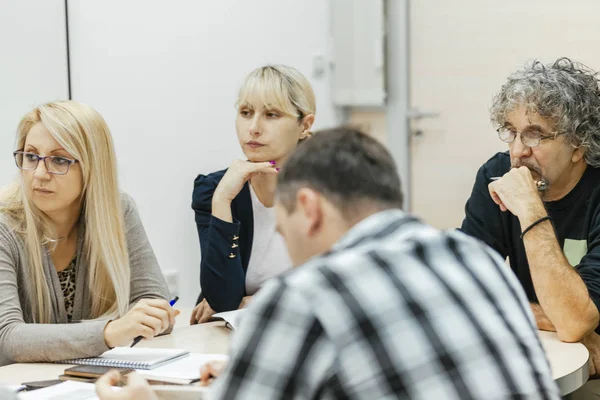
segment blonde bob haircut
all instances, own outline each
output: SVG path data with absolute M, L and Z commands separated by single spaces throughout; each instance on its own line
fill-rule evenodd
M 283 65 L 268 65 L 256 69 L 247 76 L 239 91 L 239 95 L 236 104 L 237 109 L 247 103 L 250 96 L 258 96 L 266 107 L 275 109 L 288 116 L 295 117 L 300 123 L 305 116 L 316 113 L 316 104 L 315 95 L 311 85 L 304 75 L 294 68 Z
M 124 315 L 129 308 L 130 286 L 130 265 L 125 233 L 125 225 L 117 179 L 116 160 L 111 134 L 103 118 L 92 107 L 73 101 L 57 101 L 38 106 L 24 116 L 18 125 L 16 145 L 18 150 L 24 148 L 27 136 L 33 125 L 41 123 L 53 137 L 69 154 L 80 162 L 83 179 L 83 188 L 80 201 L 82 206 L 81 218 L 86 226 L 83 241 L 83 253 L 88 270 L 88 285 L 91 295 L 91 318 L 114 318 Z M 25 193 L 20 175 L 0 196 L 0 213 L 8 218 L 8 222 L 25 243 L 30 274 L 26 288 L 38 300 L 33 302 L 33 315 L 36 323 L 51 323 L 51 311 L 50 290 L 43 268 L 43 255 L 47 249 L 52 253 L 56 235 L 47 216 L 35 206 Z

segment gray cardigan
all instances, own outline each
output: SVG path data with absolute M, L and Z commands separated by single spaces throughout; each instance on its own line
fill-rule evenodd
M 74 322 L 90 319 L 91 294 L 87 285 L 88 268 L 82 242 L 85 227 L 82 221 L 80 227 L 77 254 L 75 300 L 72 318 L 73 323 L 68 323 L 61 287 L 49 253 L 43 248 L 43 264 L 51 292 L 52 324 L 34 324 L 31 311 L 33 296 L 24 286 L 30 275 L 27 267 L 24 242 L 19 236 L 14 233 L 2 219 L 0 214 L 0 366 L 16 362 L 50 362 L 72 358 L 97 356 L 108 349 L 104 340 L 104 330 L 107 320 L 95 320 L 80 322 Z M 131 272 L 131 288 L 130 301 L 132 305 L 143 298 L 158 298 L 169 299 L 169 291 L 134 204 L 128 196 L 123 195 L 122 199 Z

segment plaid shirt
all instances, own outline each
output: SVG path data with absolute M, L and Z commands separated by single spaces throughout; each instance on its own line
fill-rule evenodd
M 523 290 L 512 272 L 494 252 L 481 243 L 459 232 L 439 232 L 399 210 L 388 210 L 370 216 L 351 229 L 327 254 L 315 258 L 288 274 L 271 280 L 253 300 L 233 338 L 231 361 L 210 394 L 210 399 L 435 399 L 559 399 L 558 390 L 551 376 L 549 365 L 536 333 L 535 322 Z

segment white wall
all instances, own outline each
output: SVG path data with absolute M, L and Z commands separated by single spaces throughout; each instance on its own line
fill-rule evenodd
M 312 55 L 326 53 L 329 21 L 327 0 L 231 0 L 211 1 L 87 0 L 69 2 L 73 99 L 92 105 L 106 118 L 115 139 L 123 187 L 137 201 L 147 232 L 164 271 L 175 269 L 179 272 L 179 292 L 183 305 L 191 305 L 199 292 L 199 244 L 191 207 L 191 195 L 195 176 L 227 167 L 235 157 L 240 157 L 234 127 L 236 91 L 246 73 L 265 63 L 282 63 L 294 66 L 307 75 L 314 85 L 318 104 L 315 128 L 335 125 L 339 120 L 331 101 L 328 76 L 312 80 Z
M 0 188 L 15 179 L 17 171 L 12 156 L 17 125 L 23 115 L 31 109 L 34 105 L 57 99 L 64 99 L 68 97 L 65 19 L 64 0 L 23 0 L 15 1 L 1 0 L 0 5 Z

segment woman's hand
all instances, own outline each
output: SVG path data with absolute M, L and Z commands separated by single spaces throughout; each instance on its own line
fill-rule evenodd
M 195 324 L 208 322 L 216 312 L 211 308 L 206 299 L 204 299 L 194 308 L 190 317 L 190 326 Z
M 275 166 L 277 164 L 273 161 L 267 162 L 259 162 L 255 163 L 250 161 L 234 160 L 233 162 L 221 180 L 214 192 L 213 199 L 217 199 L 220 201 L 230 202 L 238 195 L 246 181 L 248 181 L 253 175 L 258 173 L 277 174 L 278 170 Z
M 232 222 L 231 212 L 230 207 L 233 200 L 239 193 L 246 182 L 255 174 L 263 173 L 268 174 L 277 174 L 279 169 L 275 167 L 275 161 L 254 163 L 249 161 L 234 160 L 229 168 L 219 183 L 213 195 L 212 206 L 212 214 L 216 217 L 227 222 Z
M 141 336 L 147 339 L 151 339 L 167 329 L 175 323 L 176 310 L 172 308 L 167 300 L 159 299 L 142 299 L 122 317 L 109 322 L 104 329 L 104 338 L 107 345 L 110 348 L 127 345 L 137 337 Z

